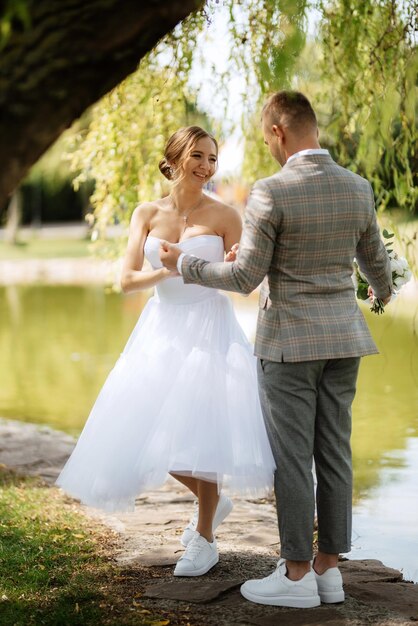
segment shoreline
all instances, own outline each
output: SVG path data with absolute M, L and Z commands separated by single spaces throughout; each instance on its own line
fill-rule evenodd
M 96 286 L 111 287 L 119 283 L 123 259 L 111 260 L 98 259 L 91 256 L 84 257 L 60 258 L 43 258 L 0 260 L 0 287 L 15 286 L 55 286 Z M 404 286 L 400 294 L 394 298 L 394 302 L 389 304 L 388 311 L 400 300 L 410 303 L 418 303 L 418 276 Z
M 118 279 L 121 265 L 120 261 L 102 260 L 91 257 L 83 257 L 79 258 L 26 259 L 6 260 L 0 260 L 0 286 L 23 285 L 100 285 L 104 286 L 114 284 Z
M 140 495 L 134 513 L 111 515 L 74 503 L 84 514 L 116 532 L 119 537 L 114 556 L 116 562 L 123 572 L 134 576 L 141 590 L 143 606 L 151 610 L 183 611 L 186 605 L 191 609 L 191 626 L 267 625 L 282 622 L 289 626 L 329 623 L 336 625 L 358 626 L 369 624 L 405 626 L 418 619 L 418 585 L 404 581 L 401 572 L 385 566 L 377 560 L 347 560 L 340 563 L 347 595 L 345 603 L 340 605 L 323 605 L 317 609 L 299 610 L 257 605 L 246 602 L 240 595 L 238 587 L 245 578 L 264 576 L 274 567 L 278 557 L 277 529 L 275 507 L 271 501 L 236 499 L 233 513 L 218 531 L 221 563 L 205 576 L 204 585 L 198 580 L 173 580 L 172 567 L 179 555 L 178 537 L 192 508 L 192 497 L 171 479 L 159 490 Z M 75 439 L 69 435 L 46 426 L 0 418 L 0 463 L 24 475 L 39 475 L 52 489 L 58 474 L 75 445 Z

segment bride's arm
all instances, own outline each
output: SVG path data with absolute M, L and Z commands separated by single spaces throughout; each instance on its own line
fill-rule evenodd
M 242 233 L 242 219 L 239 213 L 235 209 L 231 212 L 229 212 L 226 222 L 226 228 L 224 236 L 225 249 L 226 255 L 224 260 L 227 262 L 232 262 L 236 261 L 239 250 L 239 244 Z M 249 293 L 241 293 L 242 297 L 247 297 Z
M 234 245 L 240 242 L 242 231 L 242 219 L 238 211 L 229 206 L 225 207 L 223 221 L 223 228 L 224 248 L 227 256 Z
M 138 206 L 133 212 L 130 225 L 128 242 L 121 275 L 121 288 L 124 293 L 128 293 L 133 291 L 149 289 L 168 277 L 175 275 L 174 273 L 164 267 L 159 269 L 147 271 L 142 270 L 144 259 L 144 245 L 148 233 L 150 220 L 155 210 L 149 203 Z

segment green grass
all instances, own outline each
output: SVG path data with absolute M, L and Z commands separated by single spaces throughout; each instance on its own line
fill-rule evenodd
M 38 259 L 63 258 L 75 258 L 86 257 L 90 255 L 89 249 L 91 241 L 83 239 L 79 240 L 65 239 L 60 240 L 50 239 L 32 239 L 32 240 L 21 242 L 15 245 L 10 244 L 0 241 L 0 260 Z
M 56 489 L 47 486 L 37 479 L 20 477 L 0 465 L 0 626 L 10 626 L 133 625 L 166 623 L 170 621 L 153 618 L 135 599 L 137 589 L 124 585 L 120 571 L 111 561 L 112 546 L 115 536 L 80 513 L 76 506 Z

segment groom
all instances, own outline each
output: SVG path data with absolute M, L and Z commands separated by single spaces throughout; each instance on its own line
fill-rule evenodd
M 351 427 L 351 407 L 355 392 L 360 357 L 378 352 L 357 304 L 351 278 L 354 256 L 376 295 L 386 303 L 390 298 L 392 285 L 389 259 L 379 234 L 371 186 L 366 180 L 336 164 L 326 149 L 320 149 L 316 116 L 307 98 L 299 92 L 281 91 L 270 97 L 262 111 L 263 140 L 282 169 L 271 177 L 256 182 L 248 201 L 238 255 L 233 263 L 212 263 L 180 253 L 178 247 L 163 242 L 160 253 L 162 262 L 170 269 L 178 269 L 185 282 L 248 294 L 262 282 L 255 349 L 258 360 L 259 391 L 267 429 L 276 463 L 275 490 L 281 545 L 281 558 L 274 573 L 265 579 L 247 581 L 240 590 L 246 599 L 263 604 L 305 608 L 344 600 L 341 574 L 337 566 L 339 554 L 351 549 L 352 474 L 350 441 Z M 318 554 L 311 564 L 315 506 L 312 466 L 314 458 L 317 481 L 316 499 L 318 526 Z

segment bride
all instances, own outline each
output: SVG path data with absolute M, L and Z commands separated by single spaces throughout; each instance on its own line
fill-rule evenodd
M 56 483 L 84 503 L 110 511 L 134 509 L 135 497 L 143 491 L 160 487 L 170 474 L 189 489 L 197 498 L 195 513 L 180 539 L 186 549 L 173 571 L 175 576 L 196 576 L 204 574 L 219 561 L 214 531 L 234 506 L 224 492 L 261 495 L 271 488 L 275 467 L 263 421 L 257 390 L 256 364 L 251 347 L 236 319 L 229 299 L 215 290 L 195 285 L 185 285 L 181 277 L 163 267 L 159 258 L 160 239 L 176 243 L 181 250 L 209 261 L 227 261 L 234 258 L 233 246 L 241 237 L 241 219 L 237 211 L 205 194 L 202 190 L 216 170 L 218 148 L 216 140 L 200 127 L 179 128 L 170 138 L 159 166 L 162 173 L 172 184 L 170 196 L 139 205 L 133 213 L 121 281 L 123 291 L 128 292 L 155 287 L 154 296 L 148 301 L 121 355 L 107 379 L 97 399 L 75 449 Z M 143 271 L 144 256 L 150 262 L 151 271 Z

